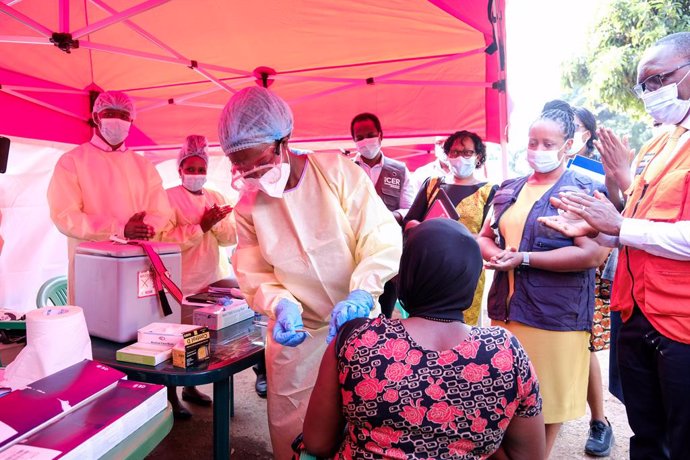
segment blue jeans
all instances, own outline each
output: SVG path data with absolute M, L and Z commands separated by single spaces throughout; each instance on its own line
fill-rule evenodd
M 636 307 L 632 317 L 621 326 L 618 344 L 618 361 L 629 424 L 634 434 L 630 441 L 630 460 L 681 459 L 686 460 L 690 454 L 690 345 L 672 340 L 660 334 Z

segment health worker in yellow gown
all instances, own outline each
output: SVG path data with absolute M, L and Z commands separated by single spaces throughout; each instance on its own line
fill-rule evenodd
M 185 296 L 206 290 L 209 284 L 226 277 L 231 273 L 228 258 L 223 248 L 236 243 L 236 235 L 231 213 L 232 208 L 221 193 L 204 187 L 207 176 L 208 157 L 206 137 L 198 135 L 189 135 L 178 156 L 178 172 L 182 181 L 181 185 L 165 190 L 175 214 L 175 228 L 163 239 L 179 244 L 182 249 L 182 291 Z
M 68 236 L 68 302 L 72 305 L 74 298 L 74 254 L 76 246 L 83 241 L 102 241 L 114 234 L 127 238 L 145 240 L 154 239 L 159 240 L 162 233 L 171 230 L 173 215 L 160 176 L 154 166 L 143 157 L 126 148 L 125 142 L 135 115 L 134 105 L 126 94 L 119 92 L 103 92 L 95 100 L 92 117 L 97 127 L 91 140 L 62 155 L 55 167 L 47 192 L 51 218 L 60 232 Z
M 180 245 L 182 262 L 182 280 L 181 289 L 184 296 L 205 291 L 208 285 L 229 275 L 230 271 L 228 258 L 223 247 L 236 243 L 234 224 L 229 215 L 232 210 L 221 193 L 205 188 L 208 162 L 207 139 L 199 135 L 188 135 L 178 155 L 178 172 L 183 184 L 166 190 L 174 214 L 175 227 L 162 239 Z M 210 397 L 200 391 L 194 386 L 185 386 L 182 391 L 182 400 L 201 406 L 209 406 L 212 402 Z M 186 419 L 191 417 L 191 412 L 180 403 L 175 387 L 170 386 L 168 390 L 168 397 L 173 409 L 173 413 L 177 419 Z
M 233 186 L 242 191 L 234 212 L 237 225 L 238 246 L 233 257 L 233 265 L 241 288 L 252 308 L 269 317 L 266 351 L 268 387 L 268 419 L 274 457 L 279 460 L 291 458 L 291 442 L 301 431 L 309 399 L 327 343 L 335 337 L 338 327 L 351 318 L 378 315 L 377 297 L 383 292 L 383 284 L 397 273 L 401 252 L 402 240 L 399 226 L 378 197 L 371 182 L 358 166 L 339 154 L 296 155 L 290 152 L 288 141 L 293 129 L 293 115 L 287 103 L 265 88 L 248 87 L 234 95 L 224 109 L 219 125 L 219 142 L 233 164 Z

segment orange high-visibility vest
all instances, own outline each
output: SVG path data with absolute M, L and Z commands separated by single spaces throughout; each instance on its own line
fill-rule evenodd
M 636 304 L 655 329 L 668 338 L 684 343 L 690 343 L 690 261 L 679 261 L 653 255 L 642 250 L 624 246 L 619 253 L 619 260 L 612 291 L 611 309 L 621 311 L 623 321 L 628 321 Z M 627 193 L 628 197 L 623 216 L 627 218 L 645 219 L 660 222 L 674 222 L 690 219 L 690 142 L 685 141 L 671 160 L 667 162 L 655 177 L 645 178 L 643 173 L 638 175 Z M 664 133 L 647 144 L 640 153 L 639 158 L 650 152 L 661 152 L 668 142 L 671 134 Z

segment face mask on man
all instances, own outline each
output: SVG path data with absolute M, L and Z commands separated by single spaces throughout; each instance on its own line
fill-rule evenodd
M 472 175 L 476 168 L 476 159 L 474 156 L 470 158 L 459 157 L 448 160 L 452 169 L 454 175 L 459 178 L 466 178 Z
M 102 118 L 100 121 L 100 125 L 99 130 L 104 139 L 111 145 L 117 145 L 123 143 L 127 137 L 131 126 L 131 122 L 116 118 Z
M 201 190 L 206 182 L 207 177 L 203 174 L 186 174 L 182 173 L 182 184 L 185 188 L 191 192 L 197 192 Z
M 547 173 L 552 171 L 559 167 L 562 162 L 562 158 L 559 158 L 559 153 L 561 149 L 543 150 L 535 150 L 527 149 L 527 157 L 530 167 L 535 171 L 541 173 Z
M 375 158 L 378 154 L 381 148 L 381 140 L 377 137 L 370 138 L 366 138 L 356 142 L 356 146 L 359 153 L 365 158 L 370 160 Z
M 646 111 L 651 115 L 654 120 L 660 123 L 665 124 L 676 125 L 684 119 L 690 109 L 690 100 L 682 100 L 678 98 L 678 84 L 682 82 L 690 73 L 689 71 L 678 83 L 669 84 L 658 89 L 644 94 L 641 97 L 644 103 Z

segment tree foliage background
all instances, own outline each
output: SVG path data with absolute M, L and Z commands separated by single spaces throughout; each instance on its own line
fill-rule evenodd
M 594 28 L 590 32 L 586 52 L 565 65 L 562 84 L 571 92 L 569 99 L 576 105 L 582 105 L 593 110 L 599 122 L 623 134 L 629 135 L 632 147 L 639 149 L 640 145 L 650 137 L 651 118 L 645 113 L 643 104 L 630 90 L 636 83 L 637 64 L 642 52 L 663 36 L 680 31 L 690 31 L 690 0 L 610 0 L 598 10 Z

